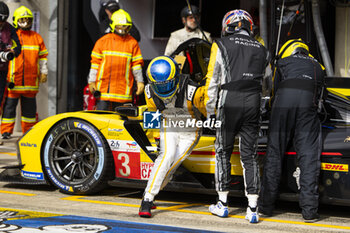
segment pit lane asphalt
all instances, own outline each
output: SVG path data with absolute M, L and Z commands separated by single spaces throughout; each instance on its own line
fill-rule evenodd
M 164 225 L 202 230 L 229 232 L 344 232 L 350 232 L 350 216 L 349 207 L 331 206 L 324 205 L 320 206 L 321 221 L 309 224 L 302 221 L 299 208 L 297 202 L 278 202 L 275 216 L 268 218 L 261 218 L 261 222 L 257 224 L 249 224 L 244 218 L 246 207 L 246 200 L 242 198 L 230 198 L 229 218 L 221 218 L 211 215 L 208 211 L 209 204 L 215 201 L 215 196 L 200 194 L 195 194 L 168 192 L 161 192 L 158 196 L 156 201 L 157 209 L 152 211 L 153 215 L 151 219 L 141 218 L 137 215 L 142 196 L 143 190 L 126 188 L 112 187 L 95 196 L 72 196 L 61 193 L 52 187 L 42 186 L 15 185 L 0 182 L 0 209 L 10 209 L 25 210 L 68 215 L 73 215 L 107 219 Z M 15 142 L 21 134 L 17 134 L 9 140 L 5 140 L 4 145 L 0 146 L 0 167 L 2 166 L 16 163 L 16 155 Z

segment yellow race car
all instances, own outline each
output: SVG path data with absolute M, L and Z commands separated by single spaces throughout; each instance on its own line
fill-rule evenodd
M 18 156 L 20 165 L 16 167 L 20 169 L 21 181 L 28 183 L 42 183 L 53 184 L 63 192 L 73 194 L 86 194 L 98 192 L 106 186 L 107 182 L 115 179 L 123 181 L 130 180 L 147 180 L 153 166 L 153 162 L 157 155 L 157 143 L 154 130 L 143 130 L 142 125 L 143 112 L 147 109 L 145 105 L 138 107 L 122 107 L 118 108 L 119 113 L 102 111 L 84 111 L 73 113 L 65 113 L 50 117 L 38 123 L 18 141 Z M 214 136 L 203 136 L 190 157 L 183 163 L 183 167 L 190 172 L 209 174 L 214 174 Z M 239 152 L 232 157 L 233 169 L 233 174 L 241 176 L 242 172 L 239 160 Z
M 115 184 L 130 187 L 144 187 L 149 176 L 158 152 L 156 130 L 144 128 L 144 113 L 148 111 L 146 106 L 122 106 L 117 108 L 116 112 L 102 111 L 84 111 L 69 113 L 64 113 L 53 116 L 39 122 L 21 138 L 17 141 L 18 165 L 7 167 L 0 175 L 0 181 L 17 183 L 34 184 L 49 184 L 55 186 L 64 193 L 73 194 L 89 194 L 99 192 L 109 184 Z M 321 158 L 320 191 L 321 201 L 331 204 L 350 205 L 350 176 L 349 172 L 350 158 L 350 100 L 337 92 L 337 89 L 329 89 L 323 105 L 321 116 L 323 123 L 323 150 Z M 214 177 L 215 165 L 214 134 L 209 130 L 204 133 L 192 153 L 182 164 L 173 177 L 172 181 L 166 186 L 166 190 L 172 190 L 207 193 L 215 193 L 215 187 Z M 280 197 L 290 199 L 297 199 L 299 178 L 295 151 L 290 146 L 285 160 L 283 177 Z M 244 185 L 237 141 L 231 157 L 231 173 L 232 177 L 231 188 L 231 194 L 244 195 Z M 267 139 L 268 122 L 264 121 L 261 127 L 258 150 L 259 160 L 263 159 L 265 154 Z M 350 80 L 345 79 L 327 78 L 327 85 L 334 88 L 350 86 Z
M 18 141 L 18 165 L 9 167 L 0 174 L 0 181 L 31 184 L 52 184 L 65 193 L 74 194 L 89 194 L 98 192 L 110 184 L 114 184 L 131 187 L 144 187 L 149 176 L 155 159 L 157 155 L 157 132 L 153 129 L 143 129 L 143 113 L 148 110 L 146 106 L 124 106 L 116 108 L 116 112 L 98 111 L 86 111 L 58 114 L 39 122 Z M 327 112 L 323 126 L 323 134 L 324 146 L 321 158 L 322 162 L 320 181 L 321 200 L 330 204 L 350 205 L 350 177 L 349 173 L 350 157 L 350 129 L 347 125 L 348 119 L 346 114 L 350 108 L 350 101 L 345 97 L 330 91 L 325 101 Z M 202 137 L 190 156 L 183 163 L 176 173 L 166 189 L 183 191 L 215 193 L 214 177 L 215 165 L 214 135 L 206 133 Z M 282 185 L 282 197 L 297 199 L 298 187 L 297 162 L 296 155 L 292 147 L 287 153 Z M 231 186 L 232 194 L 243 195 L 244 186 L 242 174 L 242 169 L 239 157 L 239 146 L 237 142 L 231 158 L 231 169 L 232 179 Z M 261 128 L 258 153 L 261 159 L 265 156 L 267 126 L 266 121 Z

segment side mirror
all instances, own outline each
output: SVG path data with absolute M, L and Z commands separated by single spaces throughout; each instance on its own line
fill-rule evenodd
M 115 112 L 116 112 L 122 116 L 129 117 L 138 117 L 139 113 L 138 111 L 138 107 L 136 106 L 119 106 L 115 108 Z

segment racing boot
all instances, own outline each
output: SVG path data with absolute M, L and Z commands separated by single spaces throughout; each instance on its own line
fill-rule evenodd
M 10 139 L 11 138 L 11 134 L 8 132 L 6 132 L 2 134 L 2 139 Z
M 258 209 L 257 207 L 253 208 L 249 206 L 248 205 L 246 214 L 245 219 L 247 220 L 251 223 L 257 223 L 259 222 L 259 218 Z
M 258 197 L 260 197 L 256 194 L 247 194 L 248 201 L 248 205 L 246 214 L 245 219 L 249 221 L 251 223 L 258 223 L 259 221 L 259 217 L 257 205 L 258 203 Z
M 314 214 L 313 215 L 309 217 L 304 217 L 303 215 L 304 222 L 307 223 L 312 223 L 316 222 L 320 220 L 320 218 L 319 214 L 316 213 Z
M 152 205 L 151 209 L 156 209 L 157 207 L 155 203 L 153 202 L 152 201 Z
M 209 210 L 211 213 L 220 217 L 228 217 L 228 207 L 227 203 L 223 203 L 223 202 L 219 200 L 217 203 L 218 204 L 213 204 L 209 206 Z
M 153 201 L 149 201 L 143 200 L 142 201 L 139 211 L 139 216 L 141 217 L 150 218 L 151 216 L 151 209 L 156 209 L 152 207 L 154 206 Z

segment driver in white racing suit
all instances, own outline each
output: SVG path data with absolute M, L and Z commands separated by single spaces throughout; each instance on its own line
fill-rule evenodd
M 178 65 L 172 58 L 165 56 L 161 56 L 152 60 L 149 65 L 147 71 L 147 75 L 149 83 L 145 88 L 146 100 L 149 111 L 154 111 L 154 117 L 158 117 L 161 111 L 162 118 L 160 128 L 160 151 L 152 169 L 143 198 L 139 212 L 139 217 L 151 217 L 151 210 L 154 198 L 159 192 L 170 180 L 175 171 L 190 154 L 198 142 L 201 134 L 201 128 L 192 123 L 200 119 L 200 114 L 199 109 L 205 109 L 201 96 L 205 87 L 200 88 L 186 76 L 179 73 Z M 176 127 L 173 123 L 177 124 Z

